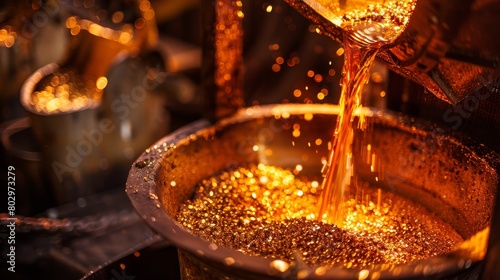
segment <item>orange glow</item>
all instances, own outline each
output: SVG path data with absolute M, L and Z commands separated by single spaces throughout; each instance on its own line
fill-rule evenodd
M 140 10 L 144 12 L 150 9 L 151 7 L 151 5 L 149 1 L 145 0 L 141 1 L 140 0 L 139 6 Z
M 92 35 L 100 36 L 104 28 L 97 24 L 92 23 L 88 28 L 89 33 L 94 34 Z
M 96 83 L 96 87 L 98 90 L 102 90 L 107 86 L 108 82 L 107 78 L 105 77 L 101 77 L 97 79 Z
M 134 31 L 133 27 L 129 24 L 123 25 L 122 30 L 115 30 L 110 28 L 104 27 L 98 24 L 84 19 L 80 19 L 76 17 L 71 17 L 66 20 L 66 27 L 71 29 L 70 33 L 74 36 L 79 34 L 82 29 L 87 31 L 94 36 L 101 37 L 105 39 L 117 42 L 123 45 L 127 45 L 133 41 L 134 39 L 133 33 Z M 139 19 L 136 21 L 136 25 L 145 25 L 144 19 Z M 113 15 L 116 20 L 120 18 L 121 14 L 118 12 Z
M 145 21 L 143 18 L 140 18 L 136 20 L 134 25 L 136 29 L 137 28 L 138 29 L 142 29 L 145 25 L 146 22 Z
M 280 47 L 279 44 L 276 43 L 274 44 L 269 45 L 269 50 L 271 50 L 275 51 L 279 50 Z
M 120 23 L 123 20 L 124 16 L 123 12 L 119 11 L 115 12 L 112 16 L 112 22 L 116 24 L 116 23 Z
M 305 115 L 304 113 L 304 118 L 306 121 L 310 121 L 312 120 L 314 115 L 311 113 L 306 113 Z
M 71 16 L 73 17 L 69 17 L 66 21 L 66 27 L 71 29 L 72 28 L 76 26 L 77 25 L 77 21 L 75 17 Z
M 70 33 L 72 33 L 70 34 L 74 36 L 78 34 L 79 34 L 79 33 L 81 29 L 79 25 L 74 26 L 73 29 L 72 27 Z
M 344 54 L 344 50 L 342 47 L 340 48 L 336 51 L 336 55 L 338 56 L 342 56 Z
M 0 29 L 0 45 L 2 45 L 8 48 L 12 47 L 16 41 L 17 36 L 16 32 L 12 31 L 12 28 L 9 26 L 5 26 L 4 28 Z
M 119 42 L 122 44 L 126 44 L 130 41 L 132 37 L 131 34 L 130 34 L 126 32 L 122 32 L 119 37 Z

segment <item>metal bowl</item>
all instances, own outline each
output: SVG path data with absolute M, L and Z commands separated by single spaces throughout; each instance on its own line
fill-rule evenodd
M 133 205 L 148 225 L 178 247 L 182 273 L 186 279 L 298 279 L 293 267 L 281 271 L 272 265 L 272 259 L 247 255 L 228 248 L 216 246 L 191 233 L 176 222 L 175 217 L 180 205 L 192 196 L 197 183 L 221 170 L 250 163 L 263 163 L 291 169 L 300 163 L 303 167 L 301 174 L 313 177 L 320 176 L 321 162 L 327 151 L 326 145 L 310 147 L 317 138 L 330 140 L 338 109 L 335 105 L 293 105 L 289 104 L 246 108 L 235 115 L 212 125 L 205 121 L 195 122 L 165 137 L 145 151 L 135 162 L 130 171 L 126 187 L 126 191 Z M 465 239 L 469 241 L 450 253 L 399 265 L 379 265 L 361 269 L 334 267 L 320 271 L 311 270 L 307 279 L 367 279 L 436 278 L 477 273 L 476 265 L 484 256 L 488 228 L 491 218 L 495 194 L 499 179 L 498 172 L 499 156 L 483 147 L 457 140 L 450 132 L 426 123 L 416 121 L 408 117 L 380 111 L 368 111 L 368 118 L 373 122 L 372 149 L 376 151 L 384 168 L 384 179 L 380 185 L 420 204 L 448 223 Z M 301 136 L 297 138 L 292 135 L 292 127 L 296 122 L 301 126 Z M 370 174 L 364 174 L 365 180 L 370 180 Z M 272 154 L 263 152 L 271 148 Z

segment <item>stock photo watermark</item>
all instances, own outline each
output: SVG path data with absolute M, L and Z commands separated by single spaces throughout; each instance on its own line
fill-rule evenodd
M 16 266 L 16 222 L 17 218 L 15 217 L 16 213 L 16 180 L 15 167 L 11 166 L 7 166 L 7 216 L 7 247 L 7 262 L 8 266 L 7 270 L 11 272 L 15 272 Z
M 479 86 L 475 89 L 474 93 L 468 96 L 463 100 L 457 104 L 451 109 L 446 110 L 443 115 L 443 119 L 446 123 L 450 125 L 453 130 L 458 130 L 462 125 L 465 119 L 467 119 L 471 117 L 473 113 L 477 111 L 479 107 L 481 102 L 489 98 L 496 90 L 492 83 L 494 77 L 490 72 L 490 75 L 486 78 L 482 76 L 478 77 Z
M 111 272 L 112 278 L 111 276 L 110 280 L 134 280 L 136 277 L 132 275 L 128 275 L 125 269 L 121 269 L 121 272 L 119 272 L 115 269 L 114 268 Z
M 398 184 L 404 181 L 403 177 L 411 178 L 415 173 L 415 167 L 423 163 L 424 158 L 430 157 L 436 152 L 439 147 L 439 143 L 445 134 L 445 129 L 435 126 L 425 137 L 422 141 L 416 141 L 413 147 L 414 152 L 399 155 L 398 164 L 396 173 L 390 173 L 386 171 L 384 175 L 390 189 L 394 191 Z M 472 117 L 475 112 L 479 109 L 481 103 L 487 100 L 494 93 L 498 91 L 493 82 L 495 78 L 490 72 L 488 76 L 480 76 L 476 78 L 479 83 L 474 92 L 466 97 L 452 108 L 448 109 L 443 113 L 442 120 L 454 131 L 458 131 L 466 120 Z M 406 175 L 402 177 L 398 176 Z
M 33 38 L 40 33 L 40 29 L 49 24 L 50 20 L 58 16 L 60 9 L 60 3 L 66 1 L 59 1 L 55 2 L 49 2 L 42 4 L 40 8 L 32 15 L 30 19 L 29 19 L 24 16 L 21 19 L 23 23 L 21 31 L 23 36 L 29 39 Z

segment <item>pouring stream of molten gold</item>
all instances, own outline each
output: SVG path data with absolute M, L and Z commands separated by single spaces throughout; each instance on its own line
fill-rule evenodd
M 368 73 L 378 51 L 381 47 L 394 41 L 404 29 L 414 8 L 414 0 L 390 1 L 356 0 L 333 1 L 327 0 L 303 0 L 314 10 L 325 18 L 342 29 L 345 53 L 341 84 L 342 88 L 339 104 L 341 109 L 331 141 L 331 147 L 327 163 L 323 169 L 322 195 L 320 201 L 318 220 L 341 225 L 346 216 L 341 205 L 347 201 L 350 179 L 354 174 L 354 168 L 352 162 L 353 139 L 354 133 L 353 123 L 355 111 L 362 107 L 361 100 L 364 85 L 368 82 L 369 77 Z M 364 129 L 364 118 L 360 114 L 358 125 L 360 129 Z

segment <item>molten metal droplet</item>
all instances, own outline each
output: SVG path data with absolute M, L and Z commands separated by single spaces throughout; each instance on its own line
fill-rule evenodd
M 369 275 L 370 271 L 365 269 L 363 270 L 361 270 L 358 274 L 358 279 L 361 280 L 367 279 Z
M 270 263 L 270 267 L 277 270 L 278 271 L 283 273 L 283 272 L 287 271 L 290 265 L 286 262 L 281 260 L 275 260 Z
M 224 259 L 224 263 L 229 266 L 235 263 L 235 260 L 233 258 L 229 257 L 228 257 Z

